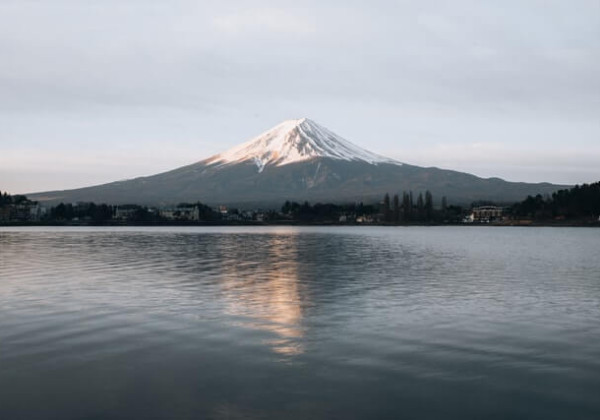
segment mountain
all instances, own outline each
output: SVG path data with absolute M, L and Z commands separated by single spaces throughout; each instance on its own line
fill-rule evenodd
M 267 165 L 281 166 L 321 158 L 349 161 L 363 161 L 371 164 L 384 163 L 390 163 L 401 164 L 390 159 L 374 154 L 351 143 L 325 128 L 306 118 L 296 120 L 287 120 L 255 138 L 248 141 L 221 154 L 209 158 L 206 162 L 210 164 L 236 164 L 249 161 L 255 162 L 260 173 Z
M 446 195 L 449 203 L 469 203 L 476 200 L 491 200 L 499 202 L 519 201 L 530 195 L 551 193 L 566 186 L 543 183 L 538 184 L 509 182 L 496 178 L 483 179 L 470 174 L 436 168 L 425 168 L 399 162 L 373 153 L 353 144 L 309 119 L 303 119 L 285 121 L 251 140 L 222 153 L 193 164 L 155 175 L 78 189 L 29 194 L 30 198 L 48 203 L 90 201 L 115 204 L 134 203 L 150 205 L 161 205 L 200 201 L 211 205 L 224 204 L 245 207 L 277 207 L 287 200 L 319 202 L 371 202 L 380 200 L 386 192 L 392 194 L 408 191 L 421 192 L 429 189 L 437 200 Z

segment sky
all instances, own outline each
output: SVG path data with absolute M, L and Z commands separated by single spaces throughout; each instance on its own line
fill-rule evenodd
M 260 134 L 283 120 L 308 117 L 361 147 L 406 163 L 452 169 L 514 181 L 572 184 L 600 181 L 600 0 L 516 0 L 322 1 L 75 0 L 0 0 L 0 191 L 23 193 L 80 187 L 158 173 L 207 158 Z

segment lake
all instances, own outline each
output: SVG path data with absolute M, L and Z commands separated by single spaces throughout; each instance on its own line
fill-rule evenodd
M 84 228 L 0 228 L 0 418 L 5 419 L 401 419 L 600 419 L 600 229 L 572 228 L 464 227 L 242 227 Z

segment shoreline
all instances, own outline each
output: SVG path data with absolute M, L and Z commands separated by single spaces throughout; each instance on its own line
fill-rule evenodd
M 449 226 L 480 227 L 596 227 L 600 227 L 600 221 L 578 220 L 557 222 L 553 221 L 512 220 L 493 223 L 350 223 L 328 222 L 274 221 L 270 222 L 243 221 L 200 221 L 194 222 L 186 221 L 176 222 L 172 221 L 158 222 L 136 222 L 104 223 L 82 222 L 75 223 L 71 222 L 0 222 L 0 227 L 163 227 L 183 227 L 187 226 L 194 227 L 219 226 L 337 226 L 350 226 L 355 227 L 359 226 L 404 227 L 411 227 L 415 226 L 426 227 Z

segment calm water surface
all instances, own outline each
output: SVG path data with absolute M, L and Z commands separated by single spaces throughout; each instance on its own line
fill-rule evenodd
M 107 418 L 232 419 L 386 419 L 600 419 L 600 229 L 421 227 L 252 228 L 0 228 L 0 419 L 103 419 Z

